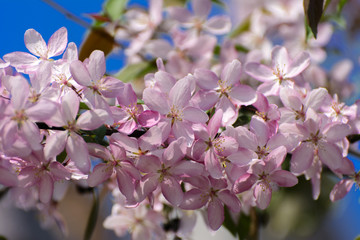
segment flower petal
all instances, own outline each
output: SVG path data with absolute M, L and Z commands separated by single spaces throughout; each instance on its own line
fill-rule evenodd
M 29 29 L 25 32 L 24 37 L 24 39 L 25 45 L 30 52 L 37 56 L 47 59 L 47 46 L 45 42 L 40 33 L 33 29 Z
M 178 206 L 182 203 L 184 195 L 184 194 L 179 183 L 175 180 L 175 178 L 168 176 L 169 177 L 165 177 L 163 181 L 160 184 L 162 192 L 165 198 L 174 206 Z
M 66 47 L 67 43 L 67 29 L 64 27 L 62 27 L 56 31 L 50 38 L 48 42 L 48 58 L 55 56 L 57 56 L 63 53 Z

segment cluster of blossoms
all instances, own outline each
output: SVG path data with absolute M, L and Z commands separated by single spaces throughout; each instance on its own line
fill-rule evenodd
M 111 215 L 104 222 L 105 228 L 113 229 L 119 237 L 130 230 L 134 239 L 163 239 L 172 234 L 181 237 L 188 237 L 194 225 L 195 215 L 191 210 L 203 210 L 207 224 L 213 230 L 219 229 L 224 220 L 224 206 L 238 214 L 248 214 L 251 207 L 265 209 L 269 206 L 273 192 L 282 187 L 294 187 L 298 182 L 298 176 L 303 175 L 312 182 L 313 198 L 318 199 L 322 169 L 326 168 L 342 179 L 334 188 L 329 198 L 334 201 L 344 197 L 354 183 L 360 184 L 360 177 L 347 157 L 350 144 L 346 137 L 360 133 L 360 103 L 347 106 L 321 86 L 320 79 L 306 80 L 323 70 L 318 66 L 321 48 L 327 40 L 310 42 L 305 52 L 291 40 L 288 32 L 299 28 L 297 13 L 278 15 L 283 16 L 265 24 L 267 17 L 284 8 L 295 11 L 298 1 L 277 2 L 278 8 L 270 8 L 264 3 L 268 15 L 256 9 L 252 12 L 249 30 L 234 38 L 223 40 L 220 55 L 214 57 L 214 49 L 218 41 L 214 34 L 225 34 L 231 30 L 230 19 L 224 16 L 208 17 L 211 7 L 211 0 L 192 0 L 192 13 L 184 8 L 174 7 L 167 9 L 168 19 L 162 19 L 162 1 L 150 1 L 149 14 L 133 8 L 124 14 L 128 28 L 121 28 L 116 35 L 122 41 L 132 39 L 126 51 L 129 63 L 139 62 L 147 54 L 156 59 L 157 71 L 146 75 L 144 79 L 145 87 L 140 100 L 130 84 L 105 74 L 105 57 L 103 52 L 96 50 L 84 61 L 79 61 L 76 44 L 67 42 L 67 31 L 64 27 L 56 31 L 46 43 L 38 32 L 31 28 L 25 32 L 25 44 L 30 53 L 15 52 L 4 55 L 0 67 L 0 184 L 8 188 L 17 206 L 26 209 L 35 207 L 44 212 L 54 212 L 65 185 L 72 182 L 85 187 L 98 187 L 102 184 L 112 192 L 114 203 Z M 287 27 L 287 46 L 298 53 L 290 53 L 285 46 L 272 46 L 265 29 L 276 25 Z M 158 29 L 169 21 L 172 44 L 156 36 Z M 163 212 L 170 207 L 176 216 L 172 218 Z M 249 121 L 241 122 L 244 112 L 250 113 Z M 337 84 L 343 76 L 337 72 Z M 290 161 L 290 167 L 286 169 L 284 161 Z M 170 221 L 178 223 L 173 227 L 168 225 Z M 319 39 L 324 34 L 320 25 Z M 244 44 L 239 52 L 239 43 Z

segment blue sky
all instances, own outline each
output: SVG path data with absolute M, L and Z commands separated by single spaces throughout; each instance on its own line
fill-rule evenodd
M 54 31 L 64 26 L 68 29 L 68 42 L 74 42 L 79 47 L 86 33 L 86 29 L 70 20 L 41 0 L 9 0 L 1 2 L 0 29 L 1 34 L 0 41 L 0 57 L 8 53 L 15 51 L 21 51 L 28 52 L 24 44 L 24 34 L 27 29 L 33 28 L 41 34 L 46 42 Z M 333 220 L 338 227 L 348 234 L 345 239 L 353 239 L 360 231 L 358 228 L 360 217 L 360 191 L 353 188 L 352 192 L 342 201 L 340 206 L 343 211 L 333 213 Z M 102 9 L 103 0 L 56 0 L 65 8 L 77 16 L 91 23 L 91 19 L 86 17 L 85 13 L 99 13 Z M 352 46 L 347 46 L 348 52 L 355 65 L 357 79 L 359 76 L 359 68 L 357 58 L 360 52 L 359 48 L 359 44 L 355 42 Z M 119 58 L 114 57 L 108 61 L 108 69 L 111 71 L 118 69 L 122 66 Z M 341 35 L 334 39 L 331 42 L 335 44 Z M 334 61 L 330 58 L 331 66 Z M 140 0 L 131 2 L 145 2 Z M 349 216 L 353 223 L 349 223 Z

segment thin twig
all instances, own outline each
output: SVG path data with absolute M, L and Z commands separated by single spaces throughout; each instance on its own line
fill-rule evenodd
M 50 0 L 41 0 L 44 2 L 49 5 L 56 10 L 64 15 L 71 20 L 84 27 L 84 28 L 88 28 L 88 29 L 92 28 L 92 25 L 89 23 L 78 17 L 74 14 L 69 11 L 62 6 L 55 2 L 56 1 Z

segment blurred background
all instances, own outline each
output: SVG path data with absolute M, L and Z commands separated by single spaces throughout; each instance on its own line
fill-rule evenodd
M 308 181 L 302 181 L 297 188 L 276 193 L 269 209 L 269 213 L 265 220 L 268 224 L 260 231 L 260 239 L 353 239 L 360 234 L 360 191 L 354 187 L 348 195 L 341 201 L 331 204 L 328 197 L 329 192 L 337 180 L 324 175 L 322 180 L 323 188 L 319 201 L 313 201 L 311 197 L 311 187 Z M 0 28 L 0 57 L 14 51 L 22 51 L 27 52 L 24 42 L 24 33 L 28 28 L 33 28 L 41 34 L 46 42 L 54 31 L 64 26 L 68 29 L 68 42 L 75 42 L 79 47 L 87 33 L 86 29 L 68 18 L 43 1 L 39 0 L 18 0 L 16 1 L 1 1 Z M 12 206 L 10 198 L 6 196 L 0 203 L 0 234 L 10 240 L 35 239 L 82 239 L 84 233 L 87 220 L 92 204 L 92 195 L 88 193 L 82 193 L 74 186 L 70 186 L 63 201 L 58 206 L 59 210 L 69 227 L 69 237 L 64 238 L 56 227 L 44 228 L 39 224 L 39 216 L 36 212 L 31 210 L 27 211 L 19 210 Z M 345 29 L 336 28 L 335 32 L 326 47 L 328 54 L 326 61 L 321 64 L 326 69 L 330 70 L 337 61 L 348 58 L 354 66 L 349 78 L 356 88 L 353 96 L 347 100 L 348 105 L 359 99 L 360 85 L 360 70 L 359 66 L 360 46 L 360 37 L 357 25 L 360 20 L 355 18 L 360 9 L 360 4 L 358 0 L 354 0 L 355 4 L 350 6 L 358 6 L 358 11 L 345 7 L 343 12 L 349 22 Z M 92 20 L 88 14 L 98 13 L 102 11 L 103 0 L 62 0 L 57 2 L 63 7 L 78 17 L 91 24 Z M 113 232 L 102 228 L 102 222 L 111 213 L 111 200 L 109 196 L 105 196 L 100 203 L 100 216 L 97 222 L 97 227 L 92 239 L 118 239 Z M 193 239 L 234 239 L 225 228 L 215 234 L 213 234 L 203 225 L 201 215 L 198 219 Z M 111 54 L 107 59 L 107 71 L 111 73 L 117 72 L 124 64 L 124 54 Z M 240 9 L 230 13 L 235 24 L 241 18 L 242 8 L 235 6 L 241 1 L 233 0 L 228 0 L 229 9 Z M 148 7 L 148 1 L 132 0 L 128 4 Z M 356 170 L 360 169 L 360 160 L 354 157 L 350 159 L 355 163 Z M 227 10 L 216 6 L 213 13 Z

